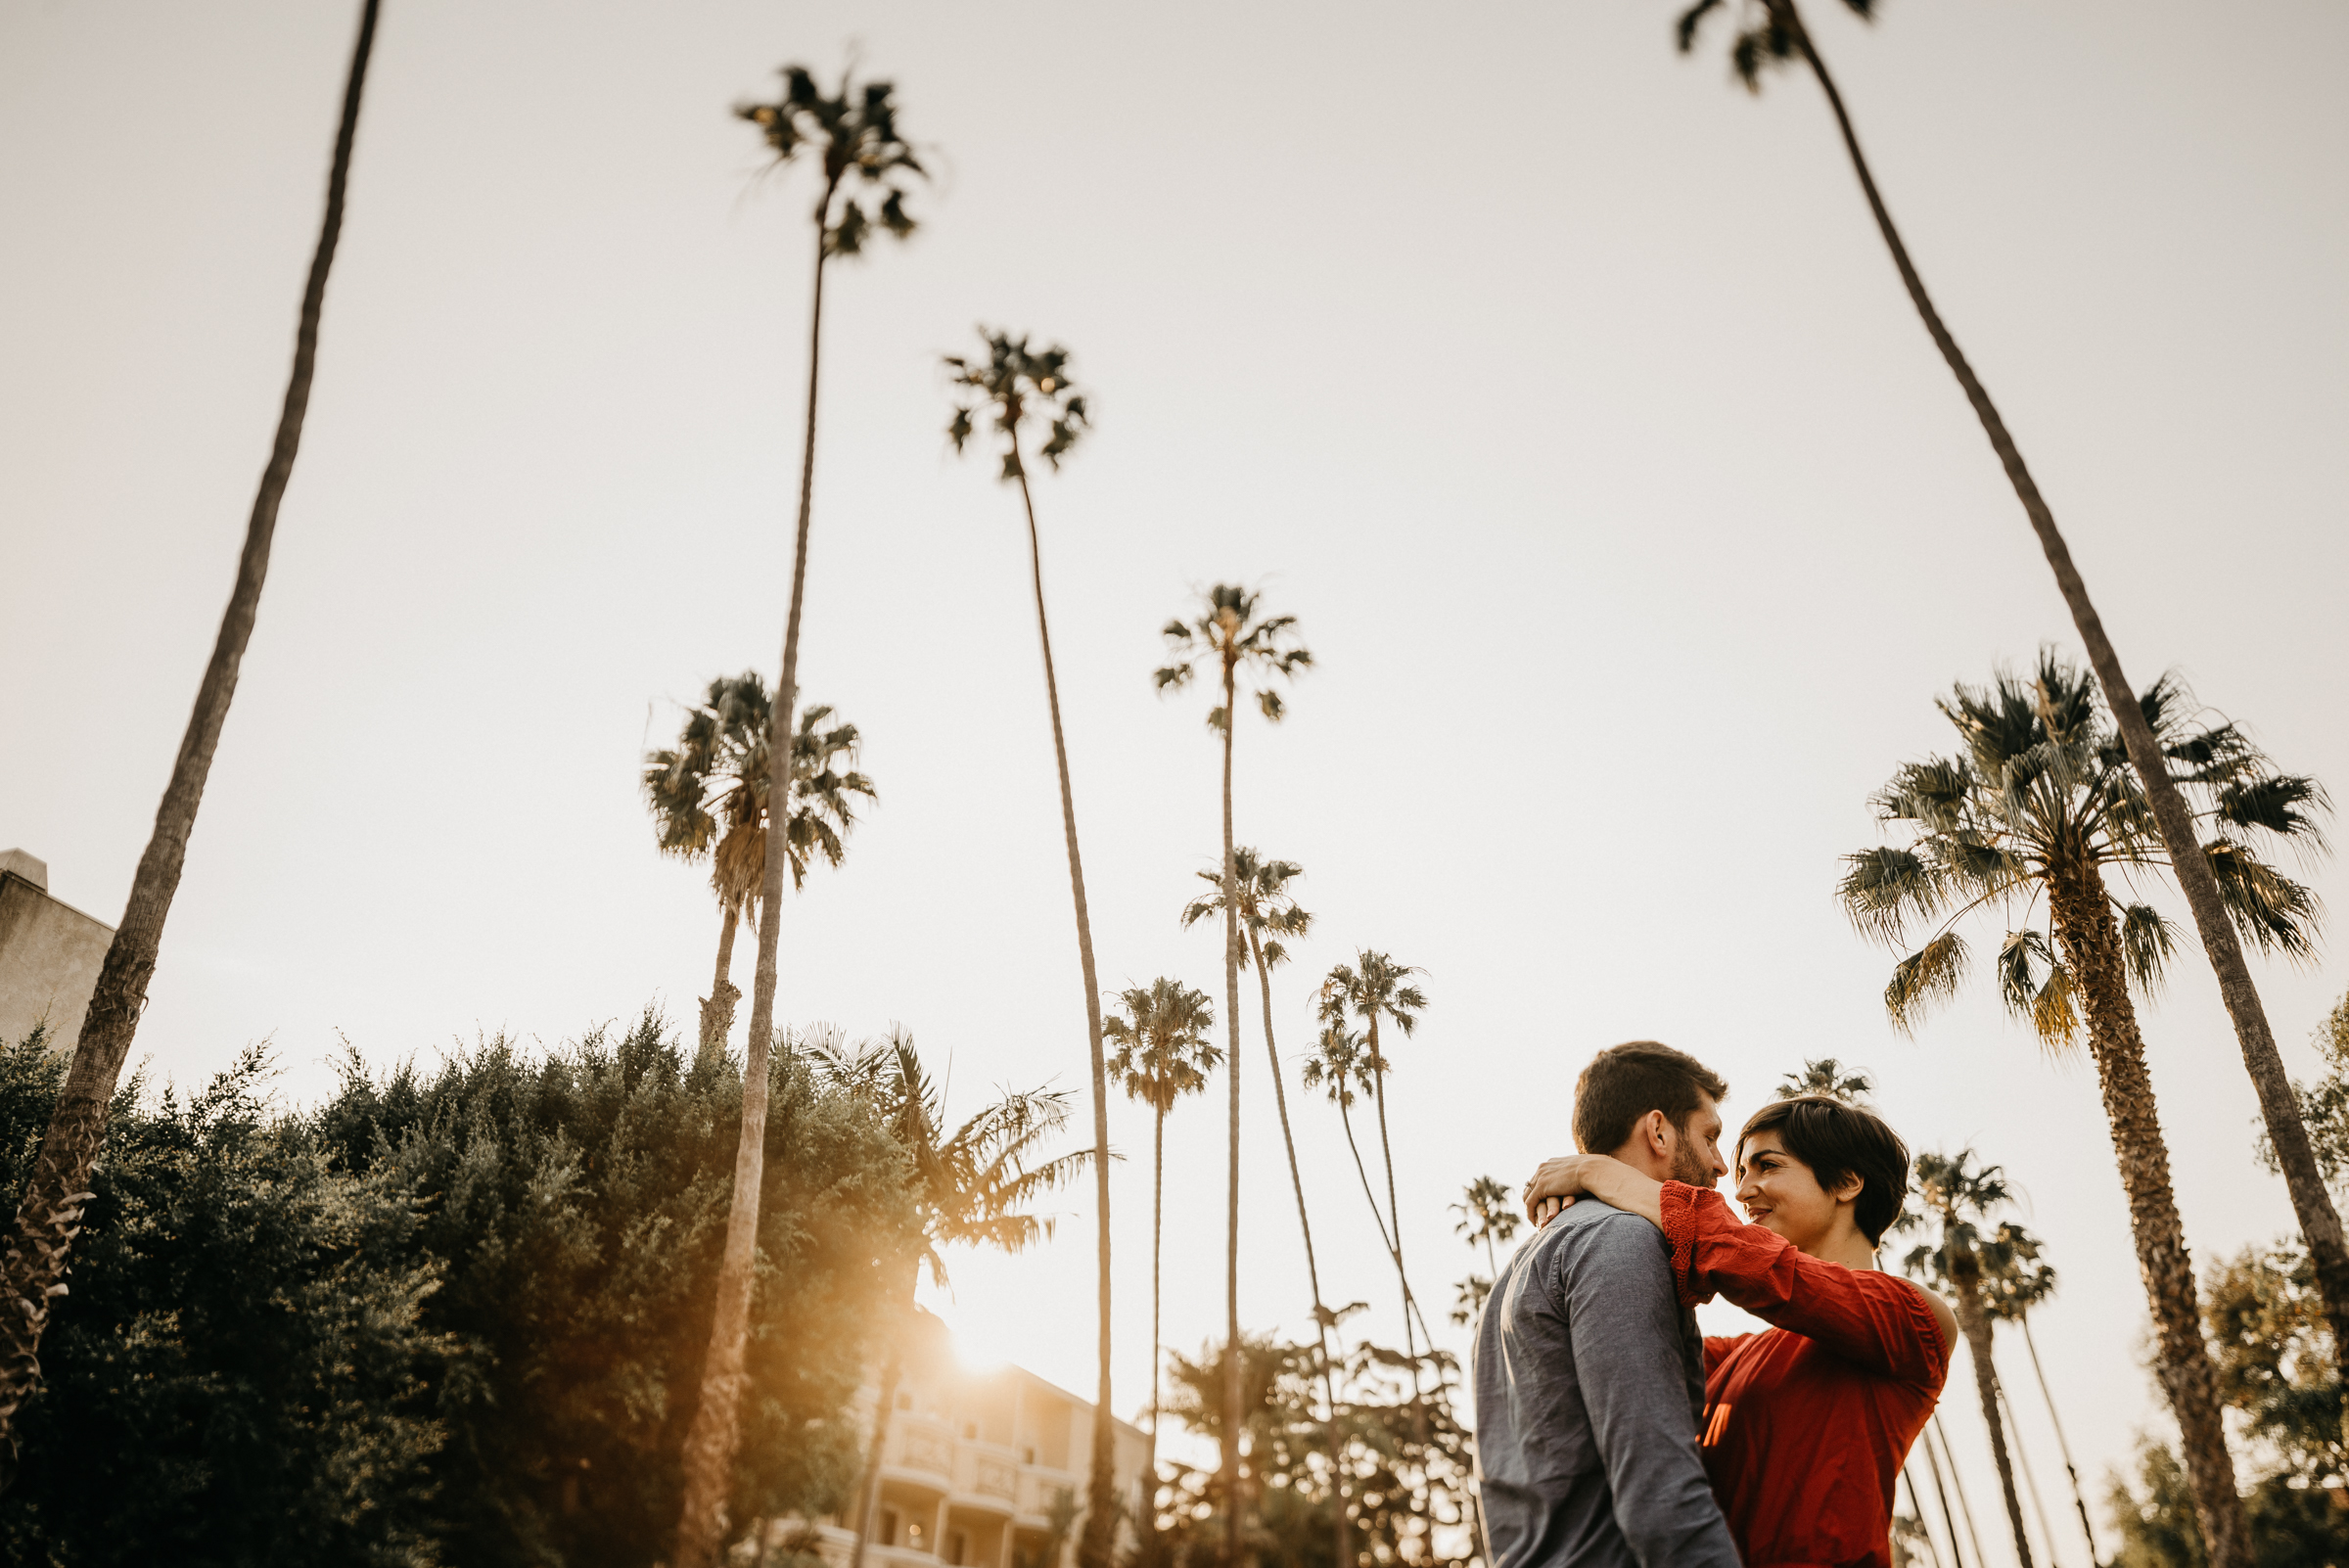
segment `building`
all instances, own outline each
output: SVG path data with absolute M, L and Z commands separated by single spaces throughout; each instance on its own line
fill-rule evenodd
M 23 850 L 0 851 L 0 1045 L 14 1044 L 45 1022 L 51 1047 L 69 1053 L 73 1047 L 102 965 L 115 934 L 114 928 L 48 896 L 46 863 Z
M 873 1532 L 863 1554 L 866 1568 L 1060 1568 L 1075 1560 L 1074 1519 L 1086 1490 L 1094 1408 L 1089 1403 L 1018 1366 L 974 1371 L 958 1363 L 945 1326 L 922 1313 L 904 1360 L 885 1434 Z M 1126 1422 L 1113 1420 L 1115 1477 L 1129 1519 L 1138 1513 L 1151 1453 L 1148 1435 Z M 833 1516 L 817 1521 L 811 1545 L 830 1568 L 846 1568 L 856 1545 L 855 1519 Z M 865 1442 L 880 1395 L 878 1368 L 861 1395 Z

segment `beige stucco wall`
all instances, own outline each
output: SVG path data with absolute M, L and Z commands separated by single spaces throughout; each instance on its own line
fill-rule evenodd
M 51 1047 L 70 1052 L 114 933 L 112 927 L 48 896 L 44 889 L 16 871 L 0 871 L 0 1043 L 15 1043 L 46 1018 Z

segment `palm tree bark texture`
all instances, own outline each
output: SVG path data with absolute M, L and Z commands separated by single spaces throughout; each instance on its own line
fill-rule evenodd
M 2041 545 L 2139 774 L 2219 986 L 2311 1259 L 2332 1336 L 2338 1376 L 2349 1387 L 2349 1238 L 2322 1176 L 2297 1101 L 2236 933 L 2194 832 L 2192 820 L 2057 525 L 2000 412 L 1940 316 L 1881 196 L 1839 90 L 1802 23 L 1794 0 L 1765 0 L 1774 52 L 1797 51 L 1822 88 L 1863 192 L 1913 306 L 1980 421 Z M 2213 1543 L 2214 1562 L 2224 1568 L 2249 1559 L 2230 1557 Z M 1683 42 L 1698 10 L 1682 22 Z M 1865 15 L 1869 7 L 1846 0 Z
M 2089 1038 L 2130 1212 L 2132 1231 L 2161 1351 L 2155 1365 L 2181 1428 L 2182 1450 L 2206 1547 L 2214 1564 L 2251 1563 L 2248 1532 L 2229 1456 L 2214 1377 L 2200 1324 L 2194 1275 L 2171 1186 L 2168 1159 L 2141 1037 L 2128 999 L 2121 938 L 2100 877 L 2092 867 L 2049 884 L 2055 935 L 2083 995 Z
M 21 1204 L 4 1265 L 4 1300 L 0 1300 L 0 1490 L 12 1483 L 16 1472 L 16 1415 L 40 1385 L 38 1351 L 53 1302 L 66 1295 L 65 1274 L 106 1131 L 108 1110 L 136 1032 L 209 770 L 236 688 L 267 573 L 278 512 L 298 454 L 315 371 L 323 297 L 339 242 L 359 111 L 379 17 L 380 0 L 367 0 L 362 8 L 339 118 L 322 223 L 301 299 L 293 364 L 271 453 L 257 489 L 232 592 L 119 925 L 102 965 L 69 1073 Z

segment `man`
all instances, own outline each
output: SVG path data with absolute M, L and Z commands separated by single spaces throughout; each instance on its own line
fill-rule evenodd
M 1696 1442 L 1703 1405 L 1702 1344 L 1690 1314 L 1679 1307 L 1664 1237 L 1644 1220 L 1585 1198 L 1546 1224 L 1501 1268 L 1477 1328 L 1473 1357 L 1479 1483 L 1492 1568 L 1739 1568 L 1739 1559 L 1703 1469 Z M 1578 1150 L 1606 1153 L 1652 1176 L 1711 1188 L 1727 1169 L 1718 1146 L 1727 1084 L 1695 1059 L 1660 1043 L 1639 1040 L 1600 1051 L 1577 1081 L 1571 1130 Z

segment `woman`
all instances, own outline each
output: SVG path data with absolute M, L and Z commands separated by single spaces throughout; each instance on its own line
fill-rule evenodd
M 1706 1407 L 1700 1444 L 1715 1493 L 1747 1568 L 1891 1568 L 1889 1531 L 1895 1480 L 1945 1381 L 1957 1328 L 1949 1307 L 1915 1285 L 1878 1271 L 1873 1251 L 1906 1200 L 1910 1160 L 1900 1137 L 1874 1114 L 1824 1096 L 1805 1095 L 1764 1106 L 1739 1133 L 1733 1165 L 1739 1202 L 1754 1222 L 1739 1223 L 1718 1192 L 1674 1181 L 1659 1182 L 1605 1155 L 1575 1155 L 1547 1161 L 1526 1187 L 1525 1202 L 1541 1221 L 1583 1193 L 1651 1221 L 1667 1237 L 1681 1300 L 1688 1307 L 1719 1295 L 1774 1325 L 1765 1333 L 1705 1338 Z

